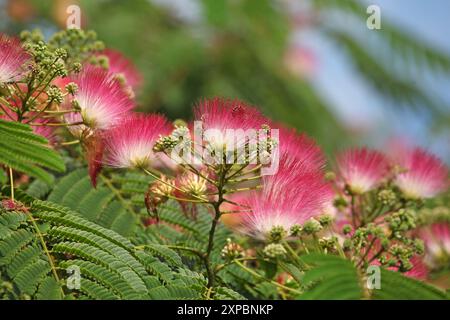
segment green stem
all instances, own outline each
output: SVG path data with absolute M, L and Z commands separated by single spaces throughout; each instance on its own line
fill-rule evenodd
M 34 126 L 41 126 L 58 127 L 66 127 L 80 125 L 84 124 L 84 122 L 66 123 L 30 123 L 28 122 L 29 125 Z
M 308 267 L 306 263 L 302 261 L 300 257 L 298 255 L 286 241 L 283 241 L 282 244 L 289 253 L 293 259 L 296 263 L 297 266 L 300 267 L 306 268 Z M 299 264 L 297 263 L 298 261 L 299 263 Z
M 53 258 L 50 253 L 47 246 L 43 236 L 35 220 L 31 214 L 30 212 L 29 217 L 29 218 L 32 223 L 35 230 L 39 238 L 42 247 L 49 261 L 49 263 L 51 267 L 53 275 L 55 279 L 58 284 L 61 282 L 57 273 L 57 269 L 54 263 Z M 63 298 L 64 296 L 64 292 L 61 286 L 60 288 L 62 296 Z
M 44 111 L 50 107 L 53 102 L 53 100 L 50 100 L 44 108 L 36 113 L 33 117 L 29 119 L 26 123 L 30 123 L 39 117 Z
M 212 267 L 211 262 L 210 256 L 214 245 L 214 238 L 217 225 L 219 220 L 221 216 L 220 207 L 224 200 L 223 198 L 224 190 L 223 191 L 226 181 L 225 179 L 227 171 L 223 165 L 220 170 L 219 179 L 217 186 L 218 192 L 218 198 L 217 202 L 213 203 L 215 214 L 214 218 L 212 222 L 209 234 L 207 252 L 206 250 L 205 261 L 207 271 L 208 279 L 207 287 L 210 288 L 214 286 L 215 282 L 215 272 Z
M 287 290 L 296 294 L 300 294 L 303 293 L 296 289 L 285 286 L 273 280 L 269 279 L 266 278 L 255 271 L 247 267 L 243 264 L 241 262 L 234 260 L 235 264 L 242 268 L 244 270 L 256 277 L 258 278 L 266 281 L 269 282 L 274 285 L 285 290 Z
M 196 254 L 200 259 L 204 260 L 205 257 L 203 253 L 198 250 L 194 248 L 187 247 L 174 245 L 168 245 L 167 247 L 171 249 L 178 250 L 180 250 L 190 252 Z
M 61 146 L 65 146 L 72 145 L 80 143 L 80 140 L 72 140 L 74 141 L 62 142 L 60 144 Z
M 13 203 L 14 201 L 14 184 L 13 171 L 11 167 L 9 167 L 10 184 L 11 190 L 11 199 Z
M 107 187 L 114 193 L 116 197 L 122 204 L 125 207 L 132 213 L 135 215 L 138 215 L 133 208 L 125 199 L 119 191 L 120 190 L 117 190 L 109 179 L 105 176 L 101 174 L 100 177 Z

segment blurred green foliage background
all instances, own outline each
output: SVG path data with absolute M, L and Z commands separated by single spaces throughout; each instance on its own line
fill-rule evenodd
M 427 91 L 418 77 L 424 74 L 437 73 L 446 77 L 450 74 L 450 58 L 384 18 L 382 30 L 375 35 L 366 28 L 367 3 L 355 0 L 312 0 L 308 1 L 286 0 L 193 0 L 199 10 L 190 9 L 189 4 L 193 1 L 168 1 L 180 4 L 178 11 L 164 1 L 136 0 L 77 0 L 0 0 L 5 11 L 1 31 L 17 33 L 24 28 L 38 27 L 49 33 L 65 27 L 67 5 L 76 4 L 81 7 L 83 28 L 95 30 L 107 46 L 120 50 L 133 61 L 144 76 L 144 85 L 138 94 L 139 110 L 163 112 L 173 119 L 191 117 L 191 106 L 201 98 L 219 96 L 242 99 L 259 106 L 268 116 L 307 132 L 318 140 L 327 152 L 362 138 L 339 120 L 329 103 L 312 84 L 309 72 L 315 62 L 306 53 L 292 47 L 292 33 L 299 29 L 313 29 L 335 45 L 341 53 L 347 55 L 352 67 L 360 73 L 361 78 L 387 102 L 400 108 L 407 108 L 421 115 L 425 112 L 432 122 L 432 129 L 448 130 L 450 109 L 444 99 Z

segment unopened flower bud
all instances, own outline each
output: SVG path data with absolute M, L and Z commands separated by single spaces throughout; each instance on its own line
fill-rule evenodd
M 66 91 L 70 94 L 73 95 L 75 95 L 78 90 L 78 85 L 76 83 L 72 82 L 71 82 L 65 86 Z
M 286 249 L 280 244 L 276 243 L 270 243 L 272 244 L 268 244 L 263 250 L 264 255 L 265 255 L 270 258 L 276 258 L 285 256 L 287 252 L 286 253 Z
M 343 227 L 342 231 L 345 235 L 349 234 L 352 230 L 352 226 L 348 224 L 347 224 Z
M 342 246 L 344 251 L 346 251 L 350 250 L 353 246 L 352 241 L 349 239 L 345 239 Z
M 333 219 L 330 215 L 324 214 L 325 215 L 321 215 L 318 219 L 319 219 L 319 223 L 320 223 L 322 227 L 326 227 L 330 225 L 333 220 Z
M 58 87 L 54 86 L 51 86 L 47 91 L 48 101 L 52 101 L 58 103 L 56 104 L 61 104 L 63 101 L 63 95 L 61 91 Z
M 74 73 L 78 73 L 81 72 L 82 66 L 82 64 L 78 62 L 74 62 L 76 63 L 73 63 L 72 68 Z
M 227 238 L 227 243 L 222 250 L 221 253 L 222 258 L 223 258 L 228 261 L 231 261 L 235 259 L 239 258 L 243 256 L 244 252 L 243 248 L 238 244 L 233 242 L 230 238 Z
M 312 218 L 310 219 L 304 223 L 303 227 L 303 231 L 307 234 L 314 234 L 320 231 L 322 228 L 321 224 L 316 220 Z
M 396 201 L 396 195 L 393 190 L 386 189 L 385 190 L 381 190 L 378 194 L 378 199 L 383 205 L 390 206 L 394 205 Z
M 302 231 L 302 226 L 297 224 L 293 226 L 292 226 L 290 230 L 290 234 L 295 237 L 300 236 L 300 235 Z
M 330 181 L 335 181 L 336 179 L 336 174 L 334 172 L 330 171 L 329 171 L 325 173 L 325 180 Z
M 279 242 L 284 239 L 287 235 L 287 231 L 281 226 L 274 226 L 270 231 L 268 237 L 270 242 Z

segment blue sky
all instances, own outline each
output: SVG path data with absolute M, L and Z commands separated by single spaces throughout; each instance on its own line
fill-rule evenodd
M 315 86 L 319 89 L 334 108 L 339 118 L 350 125 L 357 127 L 363 127 L 369 131 L 367 139 L 379 144 L 381 139 L 396 135 L 401 135 L 425 146 L 450 161 L 450 140 L 448 132 L 438 137 L 429 137 L 429 125 L 424 116 L 405 111 L 392 111 L 392 105 L 383 100 L 368 86 L 364 83 L 357 73 L 352 70 L 351 63 L 344 54 L 328 41 L 322 38 L 316 33 L 306 33 L 298 35 L 305 44 L 312 47 L 318 56 L 318 62 L 319 68 L 313 79 Z M 450 28 L 450 0 L 432 0 L 428 1 L 416 0 L 371 0 L 363 2 L 369 4 L 377 4 L 381 10 L 381 20 L 385 19 L 420 37 L 428 44 L 450 54 L 450 38 L 448 32 Z M 436 92 L 450 103 L 450 83 L 447 79 L 429 78 L 426 85 L 430 92 Z

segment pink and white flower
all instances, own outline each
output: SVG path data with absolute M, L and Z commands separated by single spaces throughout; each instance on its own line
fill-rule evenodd
M 118 51 L 111 49 L 106 49 L 100 54 L 107 57 L 109 61 L 109 72 L 115 76 L 120 75 L 124 77 L 126 81 L 126 84 L 130 86 L 135 90 L 142 84 L 142 76 L 132 62 L 126 58 L 123 54 Z
M 367 192 L 378 186 L 381 181 L 387 175 L 389 167 L 389 163 L 386 157 L 381 153 L 377 151 L 364 148 L 352 149 L 345 151 L 337 156 L 337 161 L 338 171 L 340 176 L 350 189 L 350 191 L 358 194 Z
M 260 192 L 256 192 L 251 195 L 247 201 L 246 205 L 250 207 L 251 211 L 243 215 L 244 224 L 248 233 L 257 238 L 263 239 L 267 237 L 271 230 L 276 227 L 282 227 L 287 233 L 295 225 L 304 223 L 311 218 L 323 214 L 332 194 L 329 190 L 330 186 L 324 182 L 322 175 L 316 172 L 306 171 L 298 167 L 294 168 L 291 166 L 282 166 L 276 175 L 263 177 L 263 188 Z
M 0 84 L 20 80 L 27 72 L 26 68 L 26 64 L 30 61 L 30 56 L 23 48 L 19 40 L 15 38 L 8 37 L 8 36 L 0 33 Z
M 298 134 L 295 129 L 290 129 L 275 125 L 281 129 L 279 129 L 279 142 L 277 148 L 279 148 L 279 156 L 281 161 L 287 165 L 291 165 L 303 167 L 305 170 L 320 171 L 325 167 L 325 157 L 321 149 L 312 138 L 309 137 L 305 134 Z
M 194 109 L 195 121 L 201 121 L 203 132 L 203 138 L 207 142 L 206 147 L 216 150 L 221 150 L 225 147 L 226 150 L 243 150 L 243 147 L 247 141 L 256 139 L 257 130 L 260 130 L 262 125 L 269 122 L 255 107 L 250 106 L 243 102 L 238 100 L 227 100 L 219 98 L 215 98 L 210 100 L 204 100 Z M 228 134 L 232 131 L 232 135 Z
M 428 276 L 429 272 L 428 268 L 427 267 L 420 256 L 414 255 L 410 260 L 411 264 L 412 263 L 413 267 L 412 269 L 404 273 L 405 276 L 413 278 L 420 280 L 426 280 Z
M 262 115 L 258 109 L 238 100 L 228 100 L 216 97 L 212 99 L 201 101 L 194 110 L 195 120 L 202 121 L 204 129 L 217 129 L 224 131 L 227 129 L 259 129 L 261 125 L 267 123 L 267 119 Z
M 450 257 L 450 224 L 445 222 L 439 222 L 423 228 L 419 230 L 419 237 L 424 241 L 426 254 L 425 261 L 432 266 L 437 266 L 441 262 L 446 260 L 449 261 Z
M 155 114 L 143 115 L 145 114 L 134 114 L 127 117 L 117 125 L 105 133 L 105 153 L 104 163 L 112 167 L 123 168 L 140 168 L 159 167 L 164 165 L 160 154 L 155 154 L 152 149 L 155 143 L 161 135 L 166 135 L 170 133 L 172 128 L 165 117 L 161 115 Z
M 74 97 L 80 109 L 80 114 L 83 121 L 88 127 L 102 130 L 110 128 L 116 124 L 134 108 L 134 102 L 122 88 L 118 80 L 111 78 L 109 73 L 101 68 L 90 66 L 86 66 L 81 73 L 74 77 L 70 80 L 78 85 L 78 90 Z M 73 109 L 72 103 L 66 103 L 67 109 Z M 74 118 L 70 114 L 67 118 Z
M 433 197 L 447 189 L 449 184 L 448 173 L 448 168 L 440 159 L 420 148 L 408 149 L 406 148 L 394 156 L 394 162 L 400 166 L 401 172 L 396 175 L 394 182 L 406 197 L 414 199 L 421 198 L 428 198 Z

